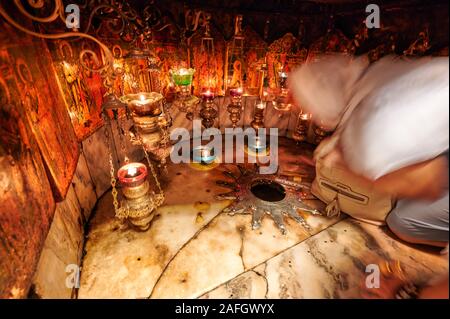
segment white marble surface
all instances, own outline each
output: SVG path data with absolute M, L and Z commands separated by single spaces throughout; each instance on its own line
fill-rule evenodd
M 105 195 L 98 203 L 96 212 L 90 224 L 78 298 L 198 298 L 352 298 L 361 293 L 361 284 L 366 264 L 380 262 L 384 259 L 401 261 L 405 266 L 407 276 L 412 279 L 426 279 L 447 269 L 447 262 L 434 254 L 425 253 L 400 243 L 387 235 L 383 229 L 344 219 L 333 219 L 301 213 L 310 227 L 308 231 L 292 220 L 286 219 L 287 235 L 283 236 L 269 217 L 265 217 L 259 230 L 251 230 L 251 215 L 231 215 L 221 212 L 231 201 L 217 201 L 213 195 L 224 192 L 224 188 L 215 184 L 216 179 L 222 179 L 223 164 L 212 170 L 197 170 L 186 164 L 169 164 L 169 174 L 161 179 L 166 195 L 165 205 L 160 208 L 150 229 L 146 232 L 137 232 L 129 229 L 114 218 L 110 194 Z M 285 139 L 280 139 L 280 171 L 303 171 L 307 173 L 306 182 L 312 178 L 313 172 L 299 162 L 298 155 L 312 152 Z M 320 201 L 310 201 L 309 204 L 321 208 Z
M 372 264 L 378 265 L 382 270 L 387 260 L 393 264 L 399 262 L 404 271 L 405 279 L 420 284 L 426 283 L 448 272 L 448 257 L 441 256 L 435 249 L 433 253 L 427 249 L 408 246 L 392 238 L 390 234 L 382 228 L 362 223 L 348 218 L 330 227 L 318 234 L 291 248 L 203 295 L 202 298 L 247 298 L 252 295 L 261 298 L 377 298 L 381 296 L 388 297 L 378 293 L 377 288 L 365 289 L 366 277 L 370 274 L 365 272 L 367 265 Z M 381 277 L 379 289 L 383 289 L 383 285 L 390 284 Z
M 151 297 L 156 298 L 195 298 L 215 287 L 219 284 L 228 280 L 276 255 L 324 228 L 338 220 L 321 218 L 321 222 L 317 222 L 310 234 L 301 226 L 287 219 L 287 235 L 281 235 L 280 231 L 276 228 L 272 220 L 265 218 L 260 229 L 256 230 L 251 230 L 251 215 L 238 215 L 232 216 L 222 213 L 209 224 L 197 237 L 192 239 L 177 255 L 167 267 L 154 288 Z M 320 219 L 317 217 L 312 217 L 308 221 Z M 191 262 L 195 257 L 195 263 Z
M 151 228 L 146 232 L 136 232 L 125 227 L 118 221 L 107 216 L 97 215 L 95 221 L 89 234 L 86 249 L 87 253 L 84 258 L 79 298 L 144 298 L 148 297 L 156 281 L 168 263 L 179 250 L 221 210 L 225 207 L 227 203 L 210 204 L 198 204 L 189 205 L 172 205 L 159 209 Z M 107 194 L 104 203 L 110 209 L 103 211 L 100 206 L 99 211 L 111 213 L 110 204 L 111 198 Z

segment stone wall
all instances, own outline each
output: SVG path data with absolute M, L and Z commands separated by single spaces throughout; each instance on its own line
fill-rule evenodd
M 64 90 L 58 92 L 54 66 L 46 61 L 59 62 L 47 50 L 43 41 L 27 37 L 0 19 L 0 151 L 0 298 L 30 296 L 44 298 L 68 298 L 76 296 L 76 292 L 65 284 L 71 272 L 66 272 L 68 265 L 81 265 L 86 226 L 96 202 L 110 189 L 110 172 L 105 134 L 108 126 L 101 126 L 88 137 L 83 136 L 79 143 L 80 155 L 78 156 L 77 144 L 67 109 L 71 101 L 63 101 Z M 397 12 L 385 14 L 387 26 L 394 25 L 390 30 L 400 35 L 397 51 L 401 53 L 418 35 L 425 25 L 430 26 L 432 53 L 448 45 L 448 16 L 438 7 L 411 18 L 408 12 L 403 13 L 401 19 L 397 19 Z M 278 127 L 280 136 L 291 136 L 295 127 L 298 110 L 279 114 L 269 103 L 265 117 L 265 127 Z M 112 149 L 116 168 L 126 153 L 133 160 L 140 160 L 143 156 L 141 151 L 127 143 L 123 149 L 117 144 Z M 220 111 L 216 126 L 223 130 L 231 125 L 226 108 L 230 101 L 227 97 L 215 99 Z M 252 119 L 255 97 L 244 97 L 242 118 L 237 126 L 248 127 Z M 360 20 L 350 16 L 337 18 L 337 26 L 354 26 L 343 32 L 350 38 L 354 36 Z M 192 122 L 186 119 L 184 114 L 175 109 L 170 109 L 174 122 L 173 128 L 182 127 L 191 129 Z M 307 29 L 311 43 L 327 29 L 327 19 L 320 15 L 308 22 L 313 26 L 322 25 L 316 36 Z M 372 49 L 385 42 L 383 37 L 377 38 L 381 41 L 371 41 L 364 51 Z M 39 123 L 50 123 L 54 130 L 36 131 Z M 39 69 L 35 70 L 37 51 L 47 58 L 39 60 Z M 38 83 L 54 83 L 43 91 Z M 118 141 L 117 128 L 113 126 L 114 141 Z M 277 39 L 282 33 L 296 31 L 287 29 L 272 38 Z M 45 118 L 56 111 L 59 117 Z M 46 180 L 53 175 L 55 181 L 51 184 Z M 51 186 L 60 186 L 58 192 L 52 191 Z M 34 274 L 29 294 L 30 278 Z M 30 74 L 23 68 L 28 64 Z M 71 152 L 64 151 L 69 145 Z M 76 172 L 72 173 L 76 163 Z
M 48 234 L 43 247 L 29 294 L 32 298 L 71 298 L 76 297 L 76 290 L 70 288 L 76 267 L 81 267 L 86 227 L 98 199 L 110 189 L 110 172 L 108 158 L 108 146 L 105 133 L 109 126 L 103 126 L 81 143 L 81 152 L 75 174 L 65 200 L 56 204 L 56 211 Z M 133 160 L 140 160 L 142 156 L 139 149 L 127 144 L 127 154 Z M 113 157 L 117 164 L 119 158 L 123 159 L 125 153 L 113 145 Z M 118 140 L 117 130 L 113 129 L 114 141 Z

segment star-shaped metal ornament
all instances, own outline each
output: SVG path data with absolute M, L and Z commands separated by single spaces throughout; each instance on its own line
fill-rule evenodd
M 294 187 L 275 174 L 273 175 L 259 174 L 259 169 L 257 164 L 250 169 L 241 165 L 237 165 L 239 172 L 239 177 L 229 170 L 223 171 L 224 175 L 232 179 L 232 181 L 219 180 L 215 182 L 221 186 L 231 189 L 229 192 L 216 195 L 217 200 L 222 200 L 226 199 L 235 201 L 223 211 L 231 215 L 238 214 L 252 214 L 252 229 L 256 229 L 260 228 L 263 217 L 268 214 L 272 218 L 282 234 L 286 234 L 287 230 L 284 221 L 284 216 L 288 216 L 303 226 L 306 230 L 310 231 L 310 226 L 306 223 L 305 219 L 298 214 L 296 210 L 301 210 L 316 215 L 322 215 L 319 211 L 305 204 L 300 197 L 299 190 Z

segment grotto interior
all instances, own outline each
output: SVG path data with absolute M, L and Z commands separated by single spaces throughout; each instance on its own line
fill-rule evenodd
M 448 241 L 448 179 L 446 183 L 446 212 L 436 227 L 432 245 L 402 234 L 400 212 L 416 213 L 419 201 L 424 212 L 440 210 L 441 193 L 425 203 L 408 194 L 378 192 L 378 185 L 403 166 L 394 166 L 396 149 L 406 158 L 410 148 L 436 150 L 448 141 L 448 1 L 386 0 L 371 1 L 353 0 L 181 1 L 137 0 L 19 0 L 0 2 L 0 298 L 274 298 L 397 298 L 404 284 L 424 285 L 448 274 L 448 256 L 441 251 Z M 396 109 L 380 124 L 364 124 L 378 96 L 393 87 L 399 88 L 383 102 Z M 318 157 L 337 139 L 348 167 Z M 392 289 L 387 292 L 370 288 L 373 266 Z M 355 112 L 338 111 L 349 120 L 328 125 L 336 108 L 355 104 Z M 446 109 L 446 123 L 427 119 L 435 104 Z M 433 176 L 428 174 L 403 177 L 410 189 Z M 434 153 L 407 164 L 416 166 L 445 152 Z M 411 84 L 412 94 L 402 92 L 404 83 Z M 411 105 L 408 116 L 401 115 L 404 104 Z M 421 121 L 409 122 L 412 113 L 421 115 Z M 397 137 L 403 138 L 402 146 L 394 147 Z M 446 125 L 446 141 L 441 141 L 442 129 Z

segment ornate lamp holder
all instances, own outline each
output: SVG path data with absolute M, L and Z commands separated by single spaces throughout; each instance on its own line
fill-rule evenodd
M 147 168 L 144 164 L 138 163 L 129 163 L 128 157 L 125 155 L 124 165 L 119 168 L 117 176 L 115 174 L 115 168 L 112 148 L 109 141 L 115 137 L 112 133 L 111 120 L 107 113 L 110 110 L 117 114 L 120 109 L 128 109 L 132 115 L 135 123 L 142 118 L 149 114 L 160 114 L 155 107 L 149 107 L 147 99 L 151 101 L 152 97 L 149 93 L 138 98 L 129 96 L 127 100 L 123 97 L 119 100 L 112 95 L 108 95 L 109 97 L 103 105 L 103 115 L 108 128 L 104 133 L 108 143 L 108 148 L 113 203 L 116 217 L 122 220 L 126 220 L 133 226 L 139 230 L 144 231 L 150 227 L 150 223 L 153 218 L 153 214 L 154 210 L 161 206 L 164 200 L 164 194 L 142 138 L 140 134 L 145 135 L 145 129 L 136 131 L 135 138 L 135 142 L 138 141 L 143 150 L 157 188 L 158 194 L 151 190 L 147 179 L 148 173 Z M 117 189 L 117 178 L 122 187 L 123 199 L 119 202 L 119 193 Z M 117 117 L 118 124 L 121 120 Z
M 118 177 L 124 197 L 121 201 L 121 206 L 116 212 L 116 217 L 127 220 L 131 225 L 142 231 L 146 231 L 150 226 L 150 224 L 154 216 L 154 212 L 157 207 L 161 205 L 164 197 L 160 194 L 156 195 L 154 192 L 150 191 L 150 186 L 146 176 L 148 176 L 147 167 L 141 163 L 128 163 L 120 168 L 118 171 Z
M 273 102 L 273 105 L 275 109 L 281 112 L 286 112 L 290 111 L 292 107 L 292 103 L 289 101 L 287 83 L 288 74 L 284 71 L 280 71 L 279 74 L 279 81 L 280 91 L 278 95 Z
M 243 89 L 241 88 L 234 88 L 229 90 L 231 98 L 231 103 L 228 105 L 227 110 L 229 114 L 229 117 L 232 123 L 232 127 L 235 128 L 237 127 L 237 123 L 239 122 L 241 118 L 242 108 L 242 97 Z
M 196 97 L 191 94 L 191 87 L 195 70 L 191 68 L 189 69 L 181 68 L 177 70 L 171 70 L 170 72 L 172 80 L 177 87 L 178 85 L 179 91 L 173 105 L 177 107 L 180 111 L 186 113 L 186 118 L 193 121 L 195 107 L 196 107 L 200 100 Z
M 215 120 L 217 118 L 219 111 L 218 113 L 218 108 L 216 104 L 214 102 L 214 98 L 215 94 L 212 92 L 208 90 L 202 94 L 203 103 L 200 112 L 200 116 L 202 120 L 202 124 L 205 128 L 209 128 L 214 126 Z
M 256 101 L 255 104 L 253 120 L 251 123 L 252 128 L 256 129 L 256 130 L 260 128 L 264 128 L 264 117 L 266 109 L 267 103 L 266 101 Z
M 145 151 L 149 152 L 152 157 L 160 163 L 160 166 L 165 167 L 167 158 L 170 154 L 170 143 L 168 130 L 171 125 L 171 118 L 165 110 L 163 97 L 160 93 L 152 92 L 148 93 L 129 94 L 122 97 L 121 101 L 127 104 L 134 124 L 129 133 L 132 144 L 142 146 Z
M 124 156 L 125 165 L 120 168 L 116 177 L 111 141 L 115 143 L 111 120 L 117 121 L 122 150 L 126 150 L 122 142 L 122 133 L 120 111 L 129 107 L 116 97 L 125 94 L 134 94 L 138 92 L 151 92 L 160 88 L 159 81 L 159 70 L 156 57 L 152 57 L 146 52 L 136 50 L 115 65 L 115 58 L 108 46 L 97 38 L 99 34 L 98 29 L 93 32 L 91 22 L 84 28 L 85 32 L 72 31 L 68 32 L 48 33 L 37 32 L 36 24 L 47 24 L 67 21 L 65 6 L 62 0 L 51 1 L 33 0 L 21 1 L 9 1 L 8 8 L 15 7 L 22 16 L 11 16 L 5 9 L 4 5 L 0 3 L 0 15 L 8 24 L 29 35 L 43 39 L 63 39 L 72 38 L 88 40 L 98 45 L 101 52 L 101 57 L 92 49 L 83 49 L 79 55 L 79 65 L 87 71 L 99 74 L 102 79 L 106 93 L 102 107 L 102 115 L 106 124 L 105 134 L 108 144 L 108 154 L 114 209 L 117 217 L 129 219 L 134 225 L 143 230 L 148 229 L 152 216 L 153 211 L 164 202 L 164 193 L 159 182 L 152 163 L 145 147 L 143 147 L 146 158 L 157 188 L 158 193 L 151 192 L 147 178 L 147 167 L 140 163 L 128 163 L 128 156 Z M 127 2 L 108 1 L 100 4 L 96 1 L 87 1 L 85 5 L 85 11 L 90 13 L 90 21 L 94 18 L 105 19 L 100 25 L 107 24 L 109 31 L 115 34 L 128 43 L 137 44 L 138 39 L 144 42 L 148 41 L 152 27 L 142 27 L 142 20 L 135 11 L 130 8 Z M 146 103 L 134 105 L 136 118 L 147 116 Z M 119 206 L 117 186 L 117 176 L 123 188 L 124 199 Z M 26 25 L 33 28 L 24 27 L 15 17 L 30 20 Z M 95 66 L 88 62 L 93 60 L 98 61 L 103 61 L 103 65 Z M 49 1 L 53 6 L 51 15 L 47 16 Z M 119 92 L 115 85 L 118 81 L 123 81 Z M 24 2 L 34 12 L 31 13 L 25 9 Z M 144 11 L 153 10 L 153 6 L 148 5 Z M 57 25 L 52 26 L 48 29 L 57 30 Z M 138 133 L 138 138 L 143 146 L 142 139 Z M 120 30 L 116 30 L 116 26 L 121 26 Z M 96 35 L 88 34 L 89 30 Z M 61 26 L 66 30 L 67 26 Z

